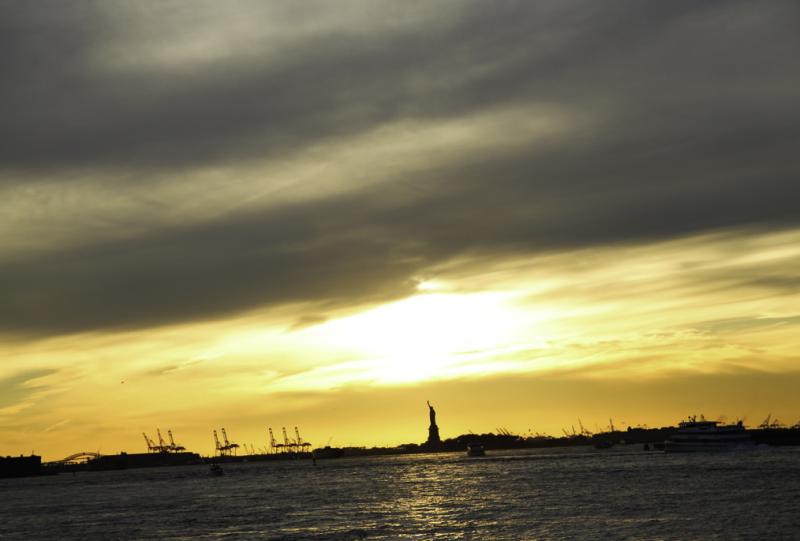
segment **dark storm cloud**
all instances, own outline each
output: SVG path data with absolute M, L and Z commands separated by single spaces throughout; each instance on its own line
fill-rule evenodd
M 96 53 L 113 40 L 115 22 L 90 2 L 62 15 L 63 6 L 7 2 L 0 4 L 0 104 L 3 120 L 0 129 L 0 182 L 13 183 L 18 171 L 50 173 L 65 168 L 102 166 L 104 172 L 143 168 L 164 179 L 174 170 L 283 155 L 326 140 L 343 140 L 399 119 L 456 120 L 466 115 L 528 105 L 562 110 L 581 120 L 572 131 L 500 151 L 469 153 L 400 178 L 324 199 L 153 231 L 135 238 L 27 254 L 0 267 L 0 328 L 49 333 L 112 327 L 135 327 L 217 316 L 263 305 L 303 301 L 343 305 L 407 295 L 413 288 L 413 279 L 432 265 L 461 254 L 521 254 L 599 244 L 666 238 L 723 227 L 774 228 L 797 224 L 798 166 L 794 155 L 800 135 L 800 77 L 795 58 L 800 46 L 794 23 L 800 12 L 794 3 L 773 2 L 757 8 L 737 2 L 522 3 L 455 4 L 458 14 L 448 21 L 382 34 L 362 31 L 369 19 L 323 34 L 310 34 L 268 62 L 256 50 L 218 62 L 182 68 L 154 66 L 115 70 L 98 67 Z
M 466 6 L 458 18 L 436 30 L 412 29 L 398 35 L 367 35 L 354 28 L 309 37 L 276 59 L 262 59 L 257 49 L 233 58 L 187 66 L 138 66 L 115 69 L 113 57 L 100 66 L 97 53 L 113 43 L 117 22 L 91 2 L 76 11 L 59 5 L 11 3 L 4 4 L 3 22 L 2 79 L 13 83 L 3 85 L 0 163 L 6 166 L 34 167 L 102 163 L 127 167 L 197 164 L 207 160 L 233 160 L 302 148 L 317 139 L 361 131 L 393 118 L 410 116 L 433 117 L 455 115 L 513 100 L 536 101 L 571 99 L 581 102 L 608 91 L 605 85 L 620 86 L 631 75 L 641 85 L 660 70 L 655 66 L 630 65 L 633 70 L 645 68 L 644 77 L 625 73 L 627 61 L 619 59 L 631 46 L 647 46 L 648 34 L 660 32 L 693 13 L 685 6 L 661 7 L 653 3 L 649 9 L 618 3 L 599 8 L 586 5 L 554 12 L 516 4 Z M 132 25 L 156 24 L 145 12 Z M 136 43 L 129 55 L 136 58 Z
M 0 316 L 2 326 L 22 331 L 33 327 L 55 331 L 114 326 L 140 326 L 213 316 L 265 304 L 319 300 L 337 304 L 389 297 L 411 292 L 413 284 L 408 280 L 422 260 L 414 249 L 366 230 L 356 235 L 346 226 L 331 223 L 312 208 L 300 209 L 291 208 L 264 216 L 255 215 L 169 231 L 161 231 L 152 236 L 64 251 L 3 266 L 0 270 L 0 281 L 7 284 L 25 284 L 21 289 L 6 288 L 3 295 L 5 308 Z

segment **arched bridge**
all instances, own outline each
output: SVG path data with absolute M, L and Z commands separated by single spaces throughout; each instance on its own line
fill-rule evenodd
M 102 456 L 100 453 L 92 452 L 79 452 L 59 460 L 50 462 L 47 464 L 67 464 L 71 463 L 82 462 L 86 460 L 99 458 Z

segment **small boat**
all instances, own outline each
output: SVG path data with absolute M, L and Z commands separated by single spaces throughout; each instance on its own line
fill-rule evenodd
M 671 437 L 664 442 L 664 450 L 669 453 L 676 452 L 692 452 L 729 451 L 751 449 L 755 447 L 741 421 L 734 425 L 721 425 L 716 421 L 710 421 L 701 416 L 699 420 L 693 416 L 686 421 L 679 423 L 679 428 Z
M 212 464 L 209 470 L 209 475 L 214 476 L 220 476 L 224 475 L 224 471 L 220 465 L 218 464 Z
M 468 443 L 467 446 L 467 456 L 472 457 L 476 457 L 485 456 L 485 449 L 483 445 L 479 443 Z

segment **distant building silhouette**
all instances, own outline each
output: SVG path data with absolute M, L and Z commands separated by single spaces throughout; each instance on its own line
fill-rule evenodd
M 430 422 L 428 438 L 426 444 L 429 445 L 434 445 L 442 443 L 439 434 L 439 429 L 436 423 L 436 413 L 433 407 L 431 406 L 429 400 L 427 404 L 429 408 L 429 414 Z

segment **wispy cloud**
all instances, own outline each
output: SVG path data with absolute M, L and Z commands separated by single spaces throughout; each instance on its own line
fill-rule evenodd
M 9 419 L 37 403 L 41 399 L 53 392 L 46 380 L 58 372 L 56 369 L 37 369 L 35 370 L 24 370 L 0 379 L 0 419 Z

